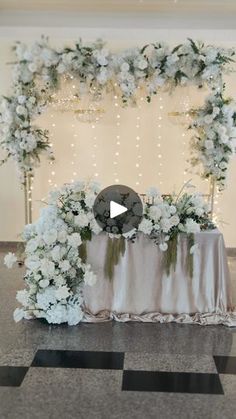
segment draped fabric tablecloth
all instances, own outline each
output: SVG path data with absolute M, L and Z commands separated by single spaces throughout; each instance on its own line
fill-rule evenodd
M 236 326 L 236 312 L 233 312 L 231 293 L 231 284 L 223 236 L 218 230 L 195 233 L 195 244 L 198 245 L 193 257 L 193 277 L 188 276 L 186 268 L 187 246 L 187 239 L 185 234 L 179 234 L 176 270 L 167 275 L 163 266 L 163 254 L 155 243 L 147 236 L 140 233 L 134 243 L 127 240 L 125 254 L 120 256 L 119 264 L 115 267 L 112 281 L 105 277 L 104 270 L 108 239 L 108 234 L 102 233 L 93 237 L 91 242 L 87 242 L 87 262 L 91 264 L 92 270 L 96 273 L 98 278 L 97 283 L 92 287 L 86 285 L 84 290 L 85 308 L 84 322 L 99 322 L 114 319 L 120 321 L 169 322 L 171 321 L 185 323 L 210 324 L 224 324 L 230 326 Z

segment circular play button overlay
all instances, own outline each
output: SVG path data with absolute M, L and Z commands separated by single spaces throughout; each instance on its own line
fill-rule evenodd
M 104 231 L 109 233 L 118 234 L 127 233 L 135 228 L 137 228 L 142 219 L 143 211 L 142 201 L 137 193 L 129 187 L 122 185 L 111 185 L 100 192 L 96 198 L 93 208 L 95 219 L 103 230 Z

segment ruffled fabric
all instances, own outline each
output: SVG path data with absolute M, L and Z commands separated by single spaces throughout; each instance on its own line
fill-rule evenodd
M 209 313 L 197 313 L 192 315 L 186 314 L 179 314 L 175 315 L 171 314 L 165 314 L 150 312 L 152 313 L 146 313 L 139 315 L 126 313 L 122 313 L 110 312 L 106 310 L 100 311 L 96 315 L 86 310 L 82 321 L 88 323 L 98 323 L 115 320 L 119 322 L 132 322 L 130 321 L 149 323 L 169 323 L 171 322 L 183 324 L 195 324 L 203 326 L 212 325 L 222 325 L 230 327 L 236 327 L 236 311 L 219 312 Z

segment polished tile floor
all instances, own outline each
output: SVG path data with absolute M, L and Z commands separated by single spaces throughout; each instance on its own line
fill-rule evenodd
M 209 326 L 205 327 L 194 325 L 121 323 L 85 324 L 75 327 L 66 327 L 48 326 L 36 321 L 28 321 L 15 324 L 12 318 L 12 313 L 17 304 L 15 300 L 16 290 L 23 287 L 22 277 L 23 268 L 8 270 L 3 267 L 2 260 L 4 249 L 1 247 L 0 270 L 0 419 L 71 418 L 91 419 L 135 418 L 218 419 L 236 418 L 236 328 L 232 329 L 222 326 Z M 229 258 L 234 294 L 236 298 L 236 259 Z

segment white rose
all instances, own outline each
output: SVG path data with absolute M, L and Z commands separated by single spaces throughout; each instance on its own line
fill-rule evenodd
M 54 263 L 46 258 L 40 260 L 40 268 L 42 275 L 46 277 L 47 278 L 53 277 L 55 273 L 55 267 Z
M 66 252 L 66 248 L 64 247 L 59 246 L 61 245 L 56 245 L 51 251 L 51 253 L 50 251 L 53 260 L 58 262 L 62 259 Z
M 34 256 L 27 257 L 25 261 L 25 266 L 30 270 L 34 272 L 38 270 L 40 266 L 40 260 L 38 256 L 32 255 Z
M 67 239 L 68 234 L 67 234 L 66 230 L 60 230 L 58 233 L 58 241 L 61 243 L 65 243 Z
M 17 97 L 18 102 L 20 105 L 24 104 L 26 100 L 26 96 L 24 95 L 20 95 L 19 97 L 18 95 L 18 99 Z
M 186 233 L 190 234 L 191 233 L 195 233 L 200 232 L 200 225 L 192 219 L 190 218 L 188 218 L 185 223 L 185 227 Z
M 88 218 L 86 214 L 81 212 L 81 213 L 74 217 L 74 221 L 75 225 L 76 225 L 82 228 L 87 226 L 89 222 Z
M 151 220 L 149 220 L 145 218 L 144 217 L 139 225 L 138 229 L 145 234 L 149 235 L 151 232 L 153 228 L 153 226 Z
M 59 266 L 62 272 L 66 272 L 69 271 L 70 267 L 71 269 L 71 266 L 68 260 L 64 260 L 60 262 Z
M 162 213 L 161 212 L 160 208 L 156 206 L 151 206 L 149 210 L 149 213 L 150 219 L 151 217 L 154 221 L 158 221 L 160 218 Z
M 165 241 L 164 243 L 160 243 L 159 246 L 160 250 L 164 252 L 165 251 L 168 249 L 168 245 Z
M 19 104 L 16 108 L 16 113 L 19 115 L 25 115 L 23 116 L 27 115 L 27 110 L 24 106 L 20 105 Z
M 42 288 L 47 288 L 49 285 L 49 280 L 47 279 L 43 279 L 45 280 L 40 280 L 39 282 L 39 286 Z
M 164 233 L 168 233 L 171 228 L 171 224 L 170 219 L 166 218 L 162 218 L 161 222 L 160 220 L 160 225 L 162 230 Z
M 56 242 L 57 238 L 57 231 L 56 229 L 52 229 L 47 231 L 43 234 L 43 239 L 45 243 L 49 246 Z
M 75 248 L 80 246 L 82 242 L 81 237 L 79 233 L 73 233 L 72 235 L 68 236 L 68 242 L 69 246 L 74 247 L 75 247 Z
M 173 215 L 169 220 L 172 225 L 173 226 L 177 226 L 179 224 L 180 220 L 178 215 Z
M 56 298 L 60 301 L 60 300 L 68 298 L 70 296 L 70 292 L 67 286 L 65 285 L 66 286 L 62 286 L 57 289 L 55 293 Z
M 124 72 L 128 72 L 130 67 L 128 63 L 127 62 L 123 62 L 121 66 L 121 71 Z
M 26 253 L 32 253 L 38 248 L 39 244 L 39 239 L 37 238 L 33 238 L 31 239 L 27 242 L 26 249 Z

